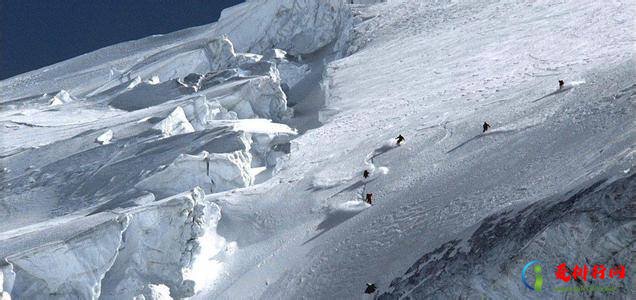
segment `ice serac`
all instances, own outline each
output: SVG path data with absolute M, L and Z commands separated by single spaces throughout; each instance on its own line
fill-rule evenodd
M 216 38 L 211 40 L 207 45 L 206 49 L 210 66 L 210 71 L 215 71 L 229 68 L 231 66 L 236 63 L 236 55 L 233 44 L 227 36 L 223 36 L 220 38 Z
M 156 84 L 160 83 L 160 78 L 164 81 L 183 77 L 192 72 L 203 73 L 216 71 L 228 68 L 235 63 L 236 54 L 232 42 L 225 36 L 220 36 L 209 39 L 202 39 L 187 43 L 177 45 L 152 55 L 146 58 L 133 66 L 125 73 L 123 78 L 132 78 L 136 77 L 147 78 L 146 82 L 150 84 Z
M 196 262 L 201 263 L 197 258 L 201 248 L 210 250 L 209 244 L 220 248 L 226 241 L 216 234 L 216 225 L 221 216 L 219 207 L 212 203 L 204 203 L 204 191 L 197 186 L 192 191 L 140 206 L 75 218 L 65 221 L 49 221 L 39 224 L 31 229 L 19 229 L 14 232 L 3 232 L 0 236 L 0 255 L 5 259 L 0 262 L 0 295 L 17 299 L 132 299 L 162 299 L 166 296 L 181 298 L 194 295 L 195 281 L 202 282 L 203 278 L 191 275 L 190 270 Z M 25 245 L 33 245 L 25 250 Z
M 205 190 L 213 192 L 219 192 L 248 186 L 252 184 L 253 179 L 249 172 L 251 163 L 251 156 L 248 151 L 237 151 L 230 153 L 220 153 L 218 154 L 205 152 L 195 155 L 182 154 L 171 164 L 163 170 L 149 177 L 138 183 L 135 187 L 139 189 L 150 191 L 162 195 L 173 195 L 192 188 L 199 186 Z
M 14 253 L 6 257 L 6 261 L 11 265 L 15 273 L 12 287 L 8 286 L 8 291 L 15 299 L 67 299 L 71 298 L 84 299 L 99 299 L 101 288 L 101 280 L 113 264 L 117 256 L 122 239 L 122 233 L 128 225 L 128 218 L 124 215 L 87 229 L 80 233 L 64 240 L 45 244 L 25 251 Z M 2 267 L 4 275 L 7 267 Z
M 163 120 L 154 126 L 153 129 L 160 130 L 164 137 L 169 137 L 175 135 L 194 132 L 194 128 L 191 124 L 186 117 L 183 109 L 179 105 Z
M 227 34 L 234 43 L 235 51 L 242 52 L 261 53 L 265 50 L 272 48 L 280 48 L 295 55 L 312 53 L 338 39 L 349 21 L 350 10 L 346 6 L 345 1 L 339 0 L 326 0 L 322 1 L 304 0 L 262 1 L 258 0 L 252 0 L 240 5 L 224 10 L 217 24 L 216 31 L 217 35 Z
M 96 142 L 101 143 L 99 144 L 105 145 L 110 143 L 113 137 L 113 131 L 109 129 L 100 135 L 96 138 Z
M 210 98 L 219 102 L 226 109 L 235 112 L 240 119 L 255 118 L 266 118 L 279 122 L 290 118 L 293 113 L 292 109 L 287 107 L 287 99 L 280 85 L 280 80 L 276 71 L 276 76 L 257 76 L 241 83 L 233 93 L 225 95 L 221 97 L 207 96 Z
M 4 260 L 4 259 L 0 261 L 0 300 L 10 300 L 11 298 L 10 291 L 12 290 L 15 279 L 15 273 L 13 270 L 13 266 Z
M 236 113 L 230 112 L 226 109 L 217 101 L 208 101 L 205 95 L 197 96 L 189 103 L 183 106 L 183 109 L 186 117 L 190 122 L 194 129 L 198 131 L 206 129 L 213 120 L 232 120 L 237 118 Z
M 292 88 L 307 75 L 309 74 L 310 70 L 309 66 L 289 59 L 286 51 L 274 48 L 266 51 L 263 55 L 264 59 L 273 62 L 276 66 L 280 75 L 281 83 L 287 90 Z
M 297 136 L 297 131 L 283 124 L 279 124 L 273 123 L 268 120 L 257 119 L 255 120 L 241 120 L 233 124 L 235 130 L 243 131 L 251 136 L 252 144 L 251 152 L 255 161 L 254 165 L 269 167 L 273 167 L 277 165 L 278 158 L 290 153 L 290 141 Z
M 130 217 L 130 223 L 123 236 L 123 243 L 118 256 L 112 267 L 106 274 L 103 280 L 104 299 L 130 299 L 143 293 L 149 283 L 156 284 L 162 284 L 169 287 L 171 296 L 175 298 L 182 298 L 194 295 L 195 281 L 184 278 L 184 273 L 192 267 L 193 261 L 200 250 L 200 237 L 204 235 L 211 216 L 206 216 L 205 204 L 203 203 L 204 193 L 201 188 L 197 187 L 191 191 L 143 206 L 129 209 L 125 211 Z
M 65 90 L 61 90 L 49 100 L 49 106 L 57 106 L 61 105 L 75 101 L 75 98 L 71 96 L 69 92 Z
M 129 68 L 121 75 L 120 80 L 128 80 L 139 77 L 149 84 L 157 84 L 161 81 L 166 81 L 184 76 L 191 72 L 206 72 L 210 71 L 210 66 L 214 65 L 214 61 L 211 61 L 211 56 L 206 40 L 198 40 L 192 42 L 176 45 L 156 53 L 145 58 Z
M 148 284 L 144 288 L 142 294 L 135 296 L 132 300 L 170 300 L 174 299 L 170 296 L 170 291 L 167 286 L 163 285 Z

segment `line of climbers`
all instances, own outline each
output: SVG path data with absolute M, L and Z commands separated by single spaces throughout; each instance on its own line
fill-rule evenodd
M 491 125 L 486 122 L 484 122 L 483 126 L 482 124 L 483 129 L 482 133 L 484 133 L 488 130 L 490 129 Z M 564 80 L 558 80 L 558 84 L 559 86 L 558 90 L 562 90 L 565 86 L 565 84 Z
M 395 138 L 397 147 L 398 146 L 400 146 L 404 143 L 405 139 L 401 134 Z M 371 205 L 373 204 L 373 194 L 371 193 L 366 193 L 365 202 Z M 370 176 L 370 172 L 368 170 L 364 170 L 363 173 L 363 178 L 366 179 Z
M 372 283 L 367 283 L 367 286 L 365 290 L 365 294 L 374 294 L 378 288 Z M 365 202 L 369 204 L 369 205 L 373 205 L 373 198 L 372 200 L 373 194 L 371 193 L 366 193 Z M 404 143 L 405 139 L 400 133 L 396 139 L 396 144 L 399 146 Z M 482 133 L 484 133 L 490 129 L 491 125 L 486 122 L 484 122 L 482 126 L 483 130 Z M 565 85 L 564 80 L 558 80 L 559 90 L 563 89 Z M 363 170 L 363 178 L 367 179 L 370 175 L 370 172 L 367 170 Z

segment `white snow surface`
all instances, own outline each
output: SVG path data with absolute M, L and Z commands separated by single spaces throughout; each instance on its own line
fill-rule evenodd
M 153 128 L 161 131 L 164 137 L 169 137 L 175 135 L 189 133 L 194 132 L 195 130 L 191 123 L 190 123 L 186 117 L 183 109 L 178 105 L 166 118 L 154 126 Z
M 49 106 L 56 106 L 71 102 L 75 100 L 67 91 L 63 90 L 59 91 L 55 96 L 53 96 L 49 102 Z
M 312 53 L 324 46 L 337 40 L 339 36 L 346 32 L 342 30 L 348 25 L 350 18 L 350 11 L 346 8 L 345 1 L 333 0 L 314 1 L 310 0 L 287 0 L 271 1 L 251 0 L 223 11 L 217 24 L 216 35 L 226 35 L 232 40 L 237 51 L 259 53 L 272 48 L 282 49 L 293 54 L 305 54 Z
M 108 144 L 110 143 L 113 137 L 113 131 L 109 129 L 99 136 L 96 139 L 97 142 L 103 145 Z
M 481 295 L 492 298 L 533 298 L 518 282 L 519 267 L 539 252 L 546 257 L 580 259 L 566 251 L 583 251 L 587 258 L 628 264 L 626 247 L 633 244 L 633 205 L 636 152 L 634 30 L 635 6 L 628 1 L 497 1 L 366 1 L 252 0 L 225 10 L 217 23 L 115 45 L 44 68 L 0 81 L 0 181 L 0 297 L 16 299 L 360 299 L 367 283 L 375 283 L 383 300 L 404 297 L 460 298 Z M 615 245 L 606 249 L 592 243 L 582 232 L 591 232 Z M 554 222 L 561 204 L 571 213 L 566 222 Z M 542 247 L 544 239 L 567 246 Z M 414 271 L 422 268 L 436 273 L 423 277 Z M 367 193 L 373 194 L 373 206 L 363 201 Z M 482 134 L 484 120 L 493 126 Z M 398 145 L 395 139 L 401 133 L 406 141 Z M 558 89 L 558 79 L 566 80 L 566 87 Z M 480 273 L 466 266 L 478 264 Z M 497 280 L 496 291 L 488 289 Z

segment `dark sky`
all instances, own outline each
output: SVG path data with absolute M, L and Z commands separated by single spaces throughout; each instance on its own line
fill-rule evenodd
M 242 2 L 237 0 L 24 0 L 0 0 L 0 80 L 45 66 L 110 45 L 125 41 L 137 39 L 155 34 L 161 34 L 217 21 L 222 9 Z

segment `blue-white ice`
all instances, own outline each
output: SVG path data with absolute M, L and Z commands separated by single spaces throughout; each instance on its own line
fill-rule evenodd
M 391 1 L 371 5 L 366 1 L 255 0 L 227 9 L 217 23 L 112 46 L 0 82 L 0 159 L 2 187 L 0 191 L 0 290 L 6 298 L 156 299 L 162 297 L 208 299 L 360 299 L 368 281 L 377 284 L 381 298 L 532 298 L 518 279 L 519 268 L 536 253 L 549 262 L 588 259 L 628 263 L 632 236 L 636 132 L 635 119 L 634 5 L 628 1 Z M 363 202 L 366 193 L 373 193 L 373 206 Z M 484 120 L 493 126 L 488 132 L 480 132 Z M 399 133 L 407 139 L 400 146 L 394 142 Z M 628 296 L 633 285 L 624 280 L 623 285 Z M 558 89 L 558 79 L 566 80 L 566 87 Z

